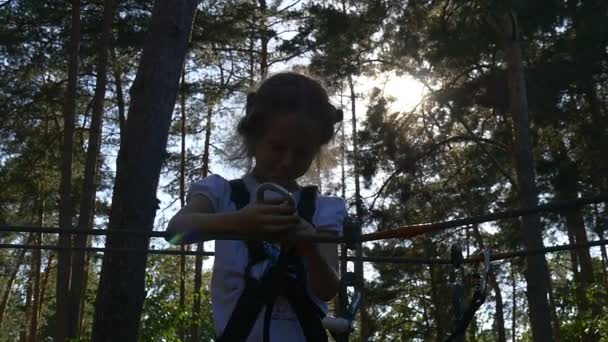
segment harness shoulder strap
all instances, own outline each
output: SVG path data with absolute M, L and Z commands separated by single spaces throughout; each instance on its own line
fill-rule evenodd
M 313 217 L 316 210 L 317 187 L 313 186 L 310 186 L 302 188 L 300 196 L 300 200 L 298 206 L 298 212 L 300 216 L 311 224 L 313 224 Z
M 248 205 L 250 201 L 250 194 L 245 183 L 242 179 L 235 179 L 229 181 L 231 192 L 230 196 L 231 200 L 235 205 L 238 211 Z M 262 261 L 267 257 L 264 250 L 262 241 L 247 240 L 243 242 L 247 245 L 250 260 L 246 274 L 249 275 L 249 271 L 250 267 Z

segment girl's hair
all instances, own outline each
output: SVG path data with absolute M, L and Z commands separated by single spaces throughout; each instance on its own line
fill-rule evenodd
M 255 142 L 264 131 L 268 121 L 279 115 L 291 114 L 304 115 L 320 123 L 321 133 L 320 145 L 326 145 L 333 137 L 335 133 L 334 125 L 342 120 L 343 116 L 342 110 L 338 109 L 331 104 L 327 93 L 320 83 L 306 76 L 293 72 L 284 72 L 273 75 L 262 82 L 258 87 L 256 91 L 248 93 L 246 104 L 246 114 L 239 122 L 237 131 L 242 136 L 244 143 L 242 154 L 248 157 L 252 157 L 254 150 Z

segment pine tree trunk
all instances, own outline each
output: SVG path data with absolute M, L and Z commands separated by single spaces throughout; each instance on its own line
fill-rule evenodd
M 40 304 L 38 307 L 38 319 L 39 321 L 42 314 L 42 308 L 45 302 L 45 296 L 49 280 L 49 277 L 52 263 L 54 259 L 54 255 L 53 253 L 49 253 L 47 260 L 47 265 L 44 274 L 42 278 L 41 286 L 40 299 Z
M 40 249 L 34 249 L 32 252 L 32 262 L 33 284 L 33 294 L 32 313 L 30 321 L 29 333 L 29 337 L 28 341 L 32 342 L 36 342 L 37 340 L 38 323 L 40 307 L 41 279 L 41 268 L 42 258 Z M 45 225 L 44 219 L 45 203 L 44 199 L 40 199 L 38 207 L 38 224 L 41 228 Z M 42 234 L 37 232 L 34 236 L 36 246 L 41 246 L 42 242 Z
M 185 184 L 186 152 L 186 111 L 185 104 L 186 100 L 185 87 L 185 76 L 186 70 L 185 65 L 182 71 L 180 93 L 181 126 L 181 139 L 180 162 L 180 174 L 179 178 L 180 192 L 180 207 L 185 207 Z M 180 312 L 185 311 L 185 300 L 186 292 L 185 294 L 186 262 L 186 255 L 180 255 L 179 280 L 179 298 Z M 181 341 L 185 341 L 185 327 L 180 321 L 179 334 Z M 182 244 L 179 249 L 183 252 L 186 250 L 186 246 Z
M 553 328 L 554 340 L 552 341 L 559 342 L 561 341 L 560 327 L 560 323 L 557 316 L 555 297 L 554 298 L 552 280 L 549 273 L 546 275 L 548 276 L 547 280 L 549 295 L 549 301 L 551 312 L 550 310 L 551 317 L 553 321 Z
M 353 169 L 353 174 L 355 185 L 355 200 L 356 214 L 359 221 L 362 222 L 363 218 L 363 212 L 362 201 L 360 191 L 360 184 L 358 166 L 358 146 L 357 131 L 356 108 L 356 95 L 354 81 L 351 74 L 348 79 L 350 93 L 352 134 L 353 152 L 353 158 L 354 162 Z M 370 336 L 369 325 L 369 318 L 366 305 L 364 300 L 362 300 L 359 308 L 360 314 L 360 341 L 367 341 Z M 355 270 L 355 274 L 360 274 L 360 279 L 358 279 L 362 287 L 364 282 L 363 273 L 363 269 Z M 359 246 L 355 252 L 357 256 L 362 255 L 362 250 Z
M 512 118 L 513 138 L 513 151 L 519 194 L 519 203 L 522 208 L 530 208 L 538 205 L 538 201 L 533 159 L 529 117 L 523 61 L 517 34 L 517 29 L 514 18 L 514 14 L 502 16 L 495 28 L 504 51 L 507 70 L 507 75 L 510 109 Z M 548 301 L 549 291 L 547 281 L 549 277 L 546 259 L 544 254 L 526 256 L 527 268 L 525 273 L 526 279 L 530 321 L 534 341 L 553 341 L 551 322 L 546 316 L 550 309 Z M 522 227 L 525 245 L 528 250 L 543 248 L 542 228 L 539 216 L 535 214 L 522 217 Z
M 514 263 L 513 259 L 510 264 L 511 264 L 511 275 L 512 297 L 512 304 L 511 317 L 512 321 L 511 330 L 511 338 L 512 342 L 516 342 L 517 330 L 516 332 L 517 322 L 517 303 L 516 280 Z
M 90 259 L 91 259 L 90 254 L 87 254 L 84 265 L 85 265 L 82 287 L 83 288 L 82 295 L 80 298 L 80 306 L 81 310 L 80 315 L 78 318 L 79 322 L 78 326 L 80 327 L 79 335 L 83 335 L 86 329 L 87 328 L 83 325 L 85 314 L 85 310 L 84 310 L 86 302 L 86 292 L 88 284 L 89 279 L 89 275 Z
M 583 323 L 591 313 L 589 303 L 587 299 L 587 292 L 594 282 L 594 278 L 591 255 L 588 248 L 579 248 L 570 252 L 573 273 L 575 285 L 579 320 Z M 559 146 L 559 150 L 554 157 L 558 161 L 557 175 L 554 182 L 554 186 L 557 199 L 563 201 L 570 200 L 578 196 L 578 192 L 579 172 L 576 164 L 570 160 L 567 149 L 564 143 L 560 141 Z M 570 244 L 586 244 L 588 241 L 584 219 L 580 208 L 574 208 L 561 212 L 564 216 Z M 585 328 L 580 333 L 582 341 L 589 342 L 597 341 L 599 338 Z
M 21 324 L 21 328 L 20 341 L 27 342 L 29 337 L 28 322 L 30 322 L 32 313 L 32 297 L 33 293 L 32 289 L 33 285 L 33 278 L 31 272 L 30 273 L 29 280 L 26 285 L 26 300 L 24 308 L 25 315 L 25 319 Z
M 569 252 L 570 256 L 570 260 L 573 276 L 574 281 L 576 286 L 576 297 L 577 305 L 579 312 L 582 310 L 587 310 L 587 302 L 584 297 L 584 292 L 582 289 L 580 282 L 580 277 L 578 257 L 575 250 L 570 250 Z M 576 244 L 575 239 L 572 232 L 568 231 L 569 244 Z
M 120 135 L 121 141 L 125 140 L 124 135 L 126 131 L 125 105 L 122 84 L 121 73 L 115 53 L 113 47 L 110 51 L 112 52 L 114 65 L 113 68 L 113 75 L 115 82 L 116 99 L 118 112 L 118 116 Z
M 604 285 L 607 291 L 608 291 L 608 253 L 607 253 L 605 245 L 601 245 L 601 250 L 602 260 L 604 272 Z M 604 236 L 603 232 L 600 232 L 599 236 L 601 240 L 604 240 Z
M 10 300 L 13 289 L 14 284 L 20 268 L 23 263 L 25 258 L 25 252 L 27 251 L 23 249 L 18 252 L 15 263 L 14 262 L 14 267 L 7 280 L 4 291 L 2 292 L 2 296 L 0 300 L 0 326 L 2 326 L 3 319 Z M 28 244 L 31 242 L 33 235 L 30 235 L 26 243 Z
M 341 164 L 340 162 L 341 168 L 341 194 L 343 199 L 346 200 L 346 176 L 345 167 L 346 159 L 345 155 L 346 151 L 346 143 L 345 126 L 343 122 L 340 126 L 341 132 L 340 150 L 341 154 Z M 340 88 L 340 108 L 343 109 L 343 98 L 342 85 Z
M 506 342 L 505 322 L 504 315 L 504 307 L 501 290 L 495 274 L 491 269 L 488 278 L 489 284 L 495 292 L 495 300 L 496 304 L 495 315 L 495 323 L 497 335 L 497 342 Z M 480 249 L 484 249 L 485 247 L 481 234 L 477 225 L 473 225 L 473 232 L 476 242 Z
M 431 315 L 433 318 L 435 335 L 433 339 L 435 341 L 444 341 L 446 336 L 448 335 L 449 327 L 452 323 L 449 315 L 452 312 L 451 307 L 451 292 L 448 285 L 448 279 L 444 270 L 437 267 L 428 267 L 430 275 L 429 279 L 430 283 L 430 301 L 432 305 L 431 311 Z M 423 243 L 425 255 L 431 256 L 436 255 L 436 247 L 430 239 L 424 238 Z
M 68 80 L 63 111 L 64 123 L 63 141 L 61 154 L 62 160 L 59 207 L 59 227 L 66 229 L 72 228 L 73 204 L 71 198 L 72 166 L 76 99 L 78 76 L 78 58 L 80 46 L 80 0 L 72 0 L 70 41 L 69 52 Z M 71 255 L 70 250 L 58 250 L 58 260 L 56 290 L 56 309 L 55 342 L 65 342 L 68 332 L 68 323 L 70 268 Z M 71 238 L 69 234 L 59 234 L 59 247 L 66 248 L 71 247 Z
M 193 322 L 191 326 L 191 338 L 193 342 L 198 342 L 200 339 L 199 326 L 201 302 L 200 294 L 202 285 L 202 252 L 204 252 L 204 243 L 197 243 L 197 252 L 201 252 L 195 256 L 195 266 L 194 289 L 193 316 Z M 207 116 L 205 138 L 203 156 L 202 177 L 205 178 L 208 176 L 209 169 L 210 141 L 212 125 L 212 119 L 213 109 L 210 103 L 208 103 L 208 111 Z
M 268 32 L 268 20 L 267 5 L 266 0 L 258 0 L 260 12 L 260 41 L 261 45 L 260 62 L 260 71 L 262 79 L 266 79 L 268 72 L 268 45 L 269 41 Z
M 102 30 L 100 39 L 98 44 L 96 74 L 96 84 L 91 122 L 89 130 L 83 185 L 77 229 L 84 231 L 92 229 L 91 223 L 94 217 L 96 192 L 96 183 L 98 171 L 98 159 L 101 143 L 101 136 L 103 124 L 103 116 L 106 91 L 108 62 L 108 54 L 110 46 L 113 14 L 113 0 L 105 0 L 104 4 Z M 79 324 L 81 320 L 81 297 L 84 296 L 85 256 L 85 251 L 73 251 L 69 301 L 68 328 L 68 338 L 77 339 L 81 330 Z M 85 248 L 87 243 L 87 235 L 79 234 L 74 236 L 74 247 L 79 248 Z
M 179 80 L 185 57 L 195 12 L 198 1 L 190 0 L 160 0 L 155 3 L 137 74 L 131 89 L 131 103 L 127 120 L 125 138 L 121 143 L 117 159 L 117 169 L 108 229 L 127 229 L 148 232 L 152 231 L 156 212 L 159 202 L 156 195 L 162 163 L 165 157 L 169 129 L 177 95 Z M 120 341 L 137 341 L 141 315 L 145 293 L 145 281 L 147 254 L 143 253 L 120 254 L 116 253 L 104 253 L 95 307 L 92 337 L 93 342 Z M 138 236 L 125 236 L 109 235 L 106 240 L 106 248 L 133 248 L 146 251 L 150 239 Z

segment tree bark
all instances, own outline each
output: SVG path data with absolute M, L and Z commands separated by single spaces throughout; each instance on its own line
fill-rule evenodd
M 511 275 L 512 297 L 512 304 L 511 317 L 512 321 L 511 330 L 511 338 L 512 342 L 516 342 L 517 330 L 516 331 L 517 323 L 517 299 L 515 269 L 514 265 L 514 261 L 512 259 L 511 263 Z
M 180 194 L 180 207 L 185 207 L 185 184 L 186 152 L 186 110 L 185 105 L 186 101 L 185 86 L 185 79 L 186 69 L 185 65 L 182 71 L 180 93 L 181 126 L 181 139 L 180 162 L 179 188 Z M 185 301 L 186 291 L 185 287 L 186 281 L 186 255 L 180 255 L 179 280 L 179 303 L 181 312 L 185 311 Z M 181 341 L 185 341 L 185 336 L 186 334 L 184 325 L 180 322 L 179 330 L 179 334 Z M 182 252 L 186 250 L 186 245 L 181 244 L 180 249 Z
M 68 80 L 63 111 L 64 126 L 62 150 L 62 169 L 60 185 L 59 214 L 59 226 L 64 229 L 72 227 L 73 204 L 71 197 L 72 167 L 74 132 L 74 122 L 78 76 L 78 59 L 80 47 L 80 0 L 72 0 L 70 44 L 69 49 Z M 58 250 L 58 260 L 56 290 L 56 309 L 55 342 L 65 342 L 68 332 L 68 309 L 70 273 L 70 261 L 71 257 L 70 250 Z M 71 244 L 71 238 L 69 234 L 59 233 L 59 247 L 68 248 Z
M 28 322 L 30 321 L 32 313 L 32 296 L 33 294 L 32 287 L 33 277 L 30 271 L 30 278 L 26 285 L 26 290 L 25 292 L 26 300 L 24 308 L 25 315 L 25 319 L 21 324 L 21 328 L 20 341 L 24 342 L 28 341 L 29 334 L 28 327 Z
M 354 81 L 352 75 L 348 75 L 348 81 L 350 93 L 352 134 L 353 154 L 353 158 L 354 162 L 353 167 L 353 174 L 355 185 L 355 200 L 356 214 L 359 221 L 362 222 L 363 218 L 363 212 L 362 201 L 360 191 L 360 186 L 359 173 L 357 164 L 358 158 L 358 144 L 357 131 L 356 108 L 356 95 Z M 362 300 L 360 306 L 360 341 L 367 341 L 370 336 L 369 325 L 369 318 L 366 305 L 364 300 Z M 358 280 L 361 284 L 363 286 L 364 281 L 362 268 L 354 271 L 361 276 Z M 356 250 L 356 255 L 362 255 L 362 251 L 359 246 Z
M 108 61 L 108 52 L 110 47 L 113 13 L 113 0 L 104 0 L 103 19 L 101 36 L 98 44 L 96 74 L 96 84 L 91 122 L 89 130 L 83 185 L 77 229 L 84 231 L 92 229 L 95 207 L 96 189 L 96 183 L 98 172 L 98 157 L 100 151 L 104 106 L 106 92 Z M 84 294 L 85 251 L 73 251 L 69 299 L 68 330 L 68 338 L 73 339 L 79 338 L 81 315 L 81 298 Z M 87 235 L 79 234 L 74 236 L 74 248 L 85 248 L 87 243 Z
M 346 157 L 345 159 L 346 145 L 345 126 L 343 122 L 340 127 L 341 131 L 340 151 L 341 155 L 340 157 L 341 159 L 341 194 L 343 199 L 346 200 L 346 174 L 345 169 Z M 343 95 L 342 86 L 340 86 L 340 108 L 343 109 Z
M 268 12 L 266 0 L 258 0 L 260 12 L 260 41 L 261 45 L 260 62 L 260 71 L 262 79 L 266 79 L 268 72 L 268 45 L 269 41 L 268 32 Z
M 202 253 L 200 253 L 195 256 L 195 266 L 194 289 L 193 314 L 193 322 L 191 326 L 191 338 L 193 342 L 198 342 L 200 337 L 199 330 L 199 325 L 201 302 L 200 293 L 202 285 L 202 262 L 203 260 L 201 255 L 204 250 L 204 243 L 197 243 L 197 251 Z M 202 177 L 205 178 L 208 176 L 209 169 L 210 141 L 212 125 L 212 119 L 213 109 L 211 103 L 208 103 L 208 110 L 207 114 L 205 138 L 203 154 Z
M 39 321 L 42 313 L 42 308 L 44 304 L 45 300 L 45 296 L 49 279 L 50 272 L 52 263 L 54 259 L 54 255 L 53 253 L 49 253 L 45 270 L 42 280 L 41 285 L 40 300 L 40 304 L 38 307 L 38 319 Z
M 535 177 L 527 98 L 522 55 L 517 35 L 517 27 L 513 13 L 502 16 L 495 24 L 495 28 L 504 52 L 507 71 L 510 110 L 512 118 L 513 140 L 513 154 L 517 178 L 520 205 L 523 209 L 538 206 L 538 198 Z M 530 322 L 534 341 L 553 341 L 553 334 L 551 326 L 551 320 L 547 318 L 547 314 L 550 310 L 548 299 L 548 281 L 549 277 L 546 259 L 544 254 L 526 256 L 527 268 L 525 273 L 526 279 Z M 543 248 L 542 228 L 539 216 L 535 214 L 522 217 L 522 226 L 525 245 L 528 250 Z
M 547 273 L 548 278 L 547 279 L 549 299 L 550 309 L 550 314 L 553 321 L 553 325 L 554 341 L 557 342 L 561 341 L 560 327 L 560 323 L 557 316 L 555 297 L 554 297 L 552 280 L 549 273 Z
M 25 249 L 23 249 L 18 252 L 16 259 L 16 262 L 14 263 L 14 267 L 8 278 L 3 292 L 0 301 L 0 327 L 2 324 L 8 303 L 10 300 L 13 289 L 14 284 L 20 268 L 24 261 L 25 255 Z M 33 237 L 34 236 L 30 234 L 27 240 L 26 244 L 31 243 Z
M 498 342 L 506 342 L 506 335 L 504 313 L 504 307 L 501 290 L 495 274 L 491 269 L 488 276 L 489 284 L 492 288 L 495 293 L 496 310 L 495 315 L 495 322 Z M 477 225 L 473 225 L 473 232 L 476 242 L 480 249 L 484 249 L 485 247 L 481 234 Z
M 165 157 L 169 129 L 177 95 L 180 74 L 183 66 L 198 0 L 160 0 L 155 2 L 150 25 L 135 80 L 131 89 L 131 103 L 127 119 L 125 139 L 121 141 L 117 159 L 117 169 L 109 225 L 109 229 L 127 229 L 148 232 L 152 231 L 156 212 L 159 202 L 156 195 L 161 168 Z M 137 341 L 141 315 L 145 293 L 145 276 L 147 257 L 146 253 L 104 253 L 95 307 L 92 340 L 96 342 L 119 341 Z M 129 237 L 109 235 L 106 240 L 106 248 L 131 248 L 146 250 L 149 244 L 149 238 L 134 236 Z
M 85 326 L 83 325 L 85 314 L 86 294 L 89 278 L 90 256 L 91 255 L 87 253 L 84 265 L 85 265 L 83 277 L 82 289 L 82 294 L 80 297 L 80 306 L 81 310 L 78 318 L 79 322 L 78 327 L 79 325 L 79 335 L 82 336 L 85 331 Z
M 38 322 L 40 309 L 41 280 L 40 278 L 42 258 L 41 251 L 40 249 L 34 249 L 32 252 L 32 262 L 33 284 L 33 294 L 32 313 L 30 323 L 28 341 L 33 342 L 37 341 Z M 45 201 L 41 197 L 38 207 L 38 226 L 43 227 L 45 223 L 44 221 Z M 39 233 L 34 234 L 35 244 L 39 247 L 42 243 L 42 234 Z
M 118 113 L 118 118 L 120 134 L 121 141 L 126 139 L 124 137 L 126 130 L 125 105 L 124 98 L 120 68 L 118 64 L 118 61 L 115 55 L 114 49 L 112 47 L 113 61 L 114 64 L 113 69 L 113 76 L 115 81 L 116 97 Z

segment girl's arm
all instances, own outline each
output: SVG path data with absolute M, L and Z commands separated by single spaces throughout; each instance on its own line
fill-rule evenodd
M 338 266 L 338 251 L 337 244 L 331 243 L 313 243 L 304 241 L 296 243 L 296 252 L 308 260 L 308 281 L 311 288 L 318 298 L 324 301 L 329 301 L 335 297 L 338 291 L 339 285 L 339 277 L 337 272 Z M 336 234 L 332 232 L 318 232 L 311 227 L 307 231 L 316 235 L 331 235 L 335 236 Z
M 310 253 L 306 258 L 308 259 L 309 267 L 309 281 L 312 289 L 320 299 L 327 302 L 334 298 L 338 292 L 339 284 L 339 277 L 337 273 L 338 265 L 338 249 L 336 244 L 316 244 Z
M 237 234 L 254 232 L 258 234 L 274 234 L 288 229 L 294 226 L 298 221 L 294 208 L 277 205 L 285 199 L 278 199 L 261 203 L 253 203 L 238 211 L 223 213 L 214 213 L 213 206 L 210 200 L 205 195 L 192 197 L 187 204 L 174 215 L 169 222 L 166 230 L 170 235 L 166 240 L 173 244 L 187 244 L 201 241 L 201 234 L 215 234 L 220 233 Z
M 210 234 L 217 233 L 237 233 L 240 227 L 238 215 L 238 212 L 224 213 L 214 213 L 211 201 L 205 196 L 195 196 L 189 200 L 187 204 L 183 207 L 173 216 L 169 222 L 166 231 L 171 235 L 166 240 L 173 244 L 187 244 L 197 242 L 197 233 L 206 233 Z

